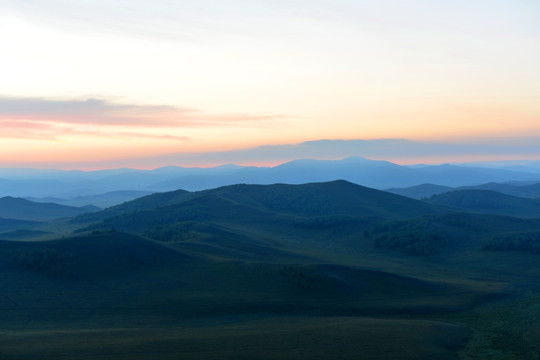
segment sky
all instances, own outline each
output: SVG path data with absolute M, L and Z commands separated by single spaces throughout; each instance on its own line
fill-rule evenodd
M 168 165 L 189 166 L 213 166 L 225 163 L 270 165 L 300 157 L 333 158 L 363 156 L 403 163 L 527 159 L 540 159 L 540 2 L 534 0 L 183 0 L 0 0 L 0 167 L 87 169 L 122 167 L 151 168 Z M 297 151 L 307 144 L 316 151 Z

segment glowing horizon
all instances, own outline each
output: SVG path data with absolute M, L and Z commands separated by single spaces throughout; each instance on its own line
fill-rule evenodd
M 0 145 L 4 150 L 0 155 L 0 167 L 13 166 L 103 168 L 130 166 L 140 168 L 190 164 L 199 158 L 198 166 L 220 165 L 220 160 L 203 161 L 199 154 L 227 154 L 229 161 L 231 154 L 263 146 L 283 146 L 324 139 L 406 139 L 419 142 L 465 144 L 476 141 L 484 147 L 465 154 L 453 152 L 431 154 L 427 147 L 422 153 L 406 155 L 397 146 L 384 160 L 411 164 L 422 159 L 435 163 L 472 159 L 540 159 L 538 147 L 514 149 L 506 154 L 501 142 L 540 139 L 540 24 L 540 3 L 530 0 L 517 3 L 500 0 L 471 2 L 373 0 L 325 0 L 307 5 L 301 1 L 274 2 L 204 1 L 199 3 L 158 1 L 148 4 L 117 0 L 112 3 L 101 0 L 68 4 L 59 0 L 38 0 L 31 2 L 7 0 L 0 5 L 0 45 L 4 51 L 0 60 Z M 237 159 L 239 164 L 277 164 L 296 157 L 251 160 Z

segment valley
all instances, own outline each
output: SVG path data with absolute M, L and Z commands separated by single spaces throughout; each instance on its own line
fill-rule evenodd
M 533 299 L 540 295 L 538 255 L 528 248 L 493 247 L 492 241 L 515 234 L 540 232 L 540 217 L 514 216 L 473 212 L 453 204 L 416 200 L 341 181 L 295 185 L 235 185 L 195 192 L 177 191 L 153 194 L 98 211 L 43 222 L 20 220 L 5 223 L 0 247 L 2 295 L 0 305 L 3 332 L 0 341 L 0 354 L 6 358 L 37 359 L 45 355 L 74 359 L 106 358 L 113 353 L 125 359 L 160 358 L 210 359 L 215 358 L 326 358 L 353 359 L 360 353 L 371 359 L 399 359 L 440 358 L 487 359 L 495 351 L 503 358 L 520 353 L 520 359 L 533 359 L 539 344 L 534 336 L 540 325 Z M 512 198 L 514 209 L 534 211 L 528 198 Z M 496 340 L 508 331 L 523 343 L 519 347 Z M 501 320 L 511 324 L 509 329 L 498 328 Z M 527 316 L 528 322 L 515 322 Z

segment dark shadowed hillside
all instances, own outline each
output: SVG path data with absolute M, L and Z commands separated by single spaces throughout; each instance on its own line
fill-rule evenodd
M 65 220 L 2 232 L 10 241 L 0 241 L 0 287 L 0 324 L 6 331 L 0 342 L 0 354 L 13 358 L 38 359 L 47 354 L 73 359 L 100 358 L 101 349 L 127 359 L 218 359 L 225 358 L 354 359 L 364 357 L 384 360 L 453 359 L 458 351 L 465 360 L 496 351 L 506 356 L 514 351 L 512 343 L 497 343 L 500 337 L 520 338 L 537 328 L 538 310 L 527 303 L 540 287 L 537 249 L 540 220 L 455 211 L 455 206 L 428 203 L 338 180 L 326 183 L 257 185 L 234 185 L 196 192 L 176 191 L 149 195 L 96 213 L 79 215 L 70 222 Z M 520 359 L 533 360 L 534 344 L 527 336 L 521 346 Z M 65 238 L 52 241 L 30 241 L 58 228 L 62 229 Z M 504 315 L 508 309 L 514 309 L 510 319 Z M 64 231 L 79 227 L 73 235 Z M 503 321 L 510 329 L 496 325 Z M 494 314 L 491 305 L 502 311 Z
M 525 219 L 506 216 L 463 213 L 451 213 L 439 215 L 427 215 L 413 219 L 380 223 L 373 228 L 372 233 L 376 247 L 392 249 L 411 255 L 417 255 L 425 256 L 457 254 L 468 251 L 481 249 L 491 242 L 493 238 L 511 232 L 540 229 L 540 219 Z
M 15 229 L 29 227 L 34 226 L 39 224 L 39 222 L 38 221 L 34 221 L 15 219 L 6 218 L 0 217 L 0 230 Z
M 75 222 L 93 222 L 105 219 L 106 218 L 129 213 L 146 210 L 154 209 L 160 207 L 179 203 L 191 197 L 191 193 L 183 190 L 177 190 L 169 193 L 158 193 L 141 197 L 134 200 L 130 201 L 111 207 L 99 212 L 85 214 L 74 219 Z
M 153 194 L 88 216 L 92 218 L 102 218 L 174 205 L 179 205 L 192 200 L 207 197 L 218 197 L 234 204 L 246 206 L 268 212 L 280 212 L 298 215 L 330 215 L 343 214 L 356 216 L 387 217 L 409 217 L 426 213 L 434 213 L 442 211 L 430 205 L 403 197 L 394 195 L 381 191 L 353 184 L 346 181 L 341 180 L 325 183 L 316 183 L 297 185 L 276 184 L 272 185 L 234 185 L 192 193 L 180 190 L 172 192 Z
M 104 220 L 91 225 L 83 230 L 99 230 L 116 229 L 142 234 L 157 240 L 174 243 L 178 247 L 184 248 L 188 247 L 193 251 L 202 247 L 206 252 L 235 251 L 243 258 L 275 250 L 272 239 L 279 238 L 294 242 L 304 238 L 323 241 L 331 239 L 333 233 L 340 232 L 338 239 L 349 238 L 352 242 L 375 222 L 387 219 L 406 219 L 421 215 L 441 213 L 445 210 L 429 204 L 377 190 L 367 188 L 344 181 L 298 185 L 236 185 L 191 193 L 181 191 L 151 195 L 98 213 L 82 216 L 75 219 L 78 223 Z
M 459 190 L 435 195 L 425 201 L 428 203 L 443 206 L 450 206 L 457 209 L 480 213 L 485 213 L 514 216 L 523 217 L 535 217 L 540 218 L 540 200 L 516 197 L 489 190 Z

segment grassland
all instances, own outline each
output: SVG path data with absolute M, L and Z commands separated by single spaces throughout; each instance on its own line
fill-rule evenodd
M 0 241 L 0 359 L 430 359 L 538 359 L 540 327 L 540 271 L 538 254 L 516 251 L 485 251 L 483 246 L 501 233 L 540 230 L 539 220 L 463 213 L 449 215 L 442 208 L 336 181 L 327 187 L 319 184 L 297 190 L 293 187 L 229 187 L 200 194 L 181 192 L 146 197 L 94 215 L 50 223 L 31 230 L 65 235 L 57 240 Z M 444 243 L 428 256 L 403 251 L 398 247 L 376 245 L 380 235 L 396 240 L 410 233 L 420 236 L 425 233 L 442 234 Z M 312 203 L 307 202 L 313 193 L 320 193 Z

